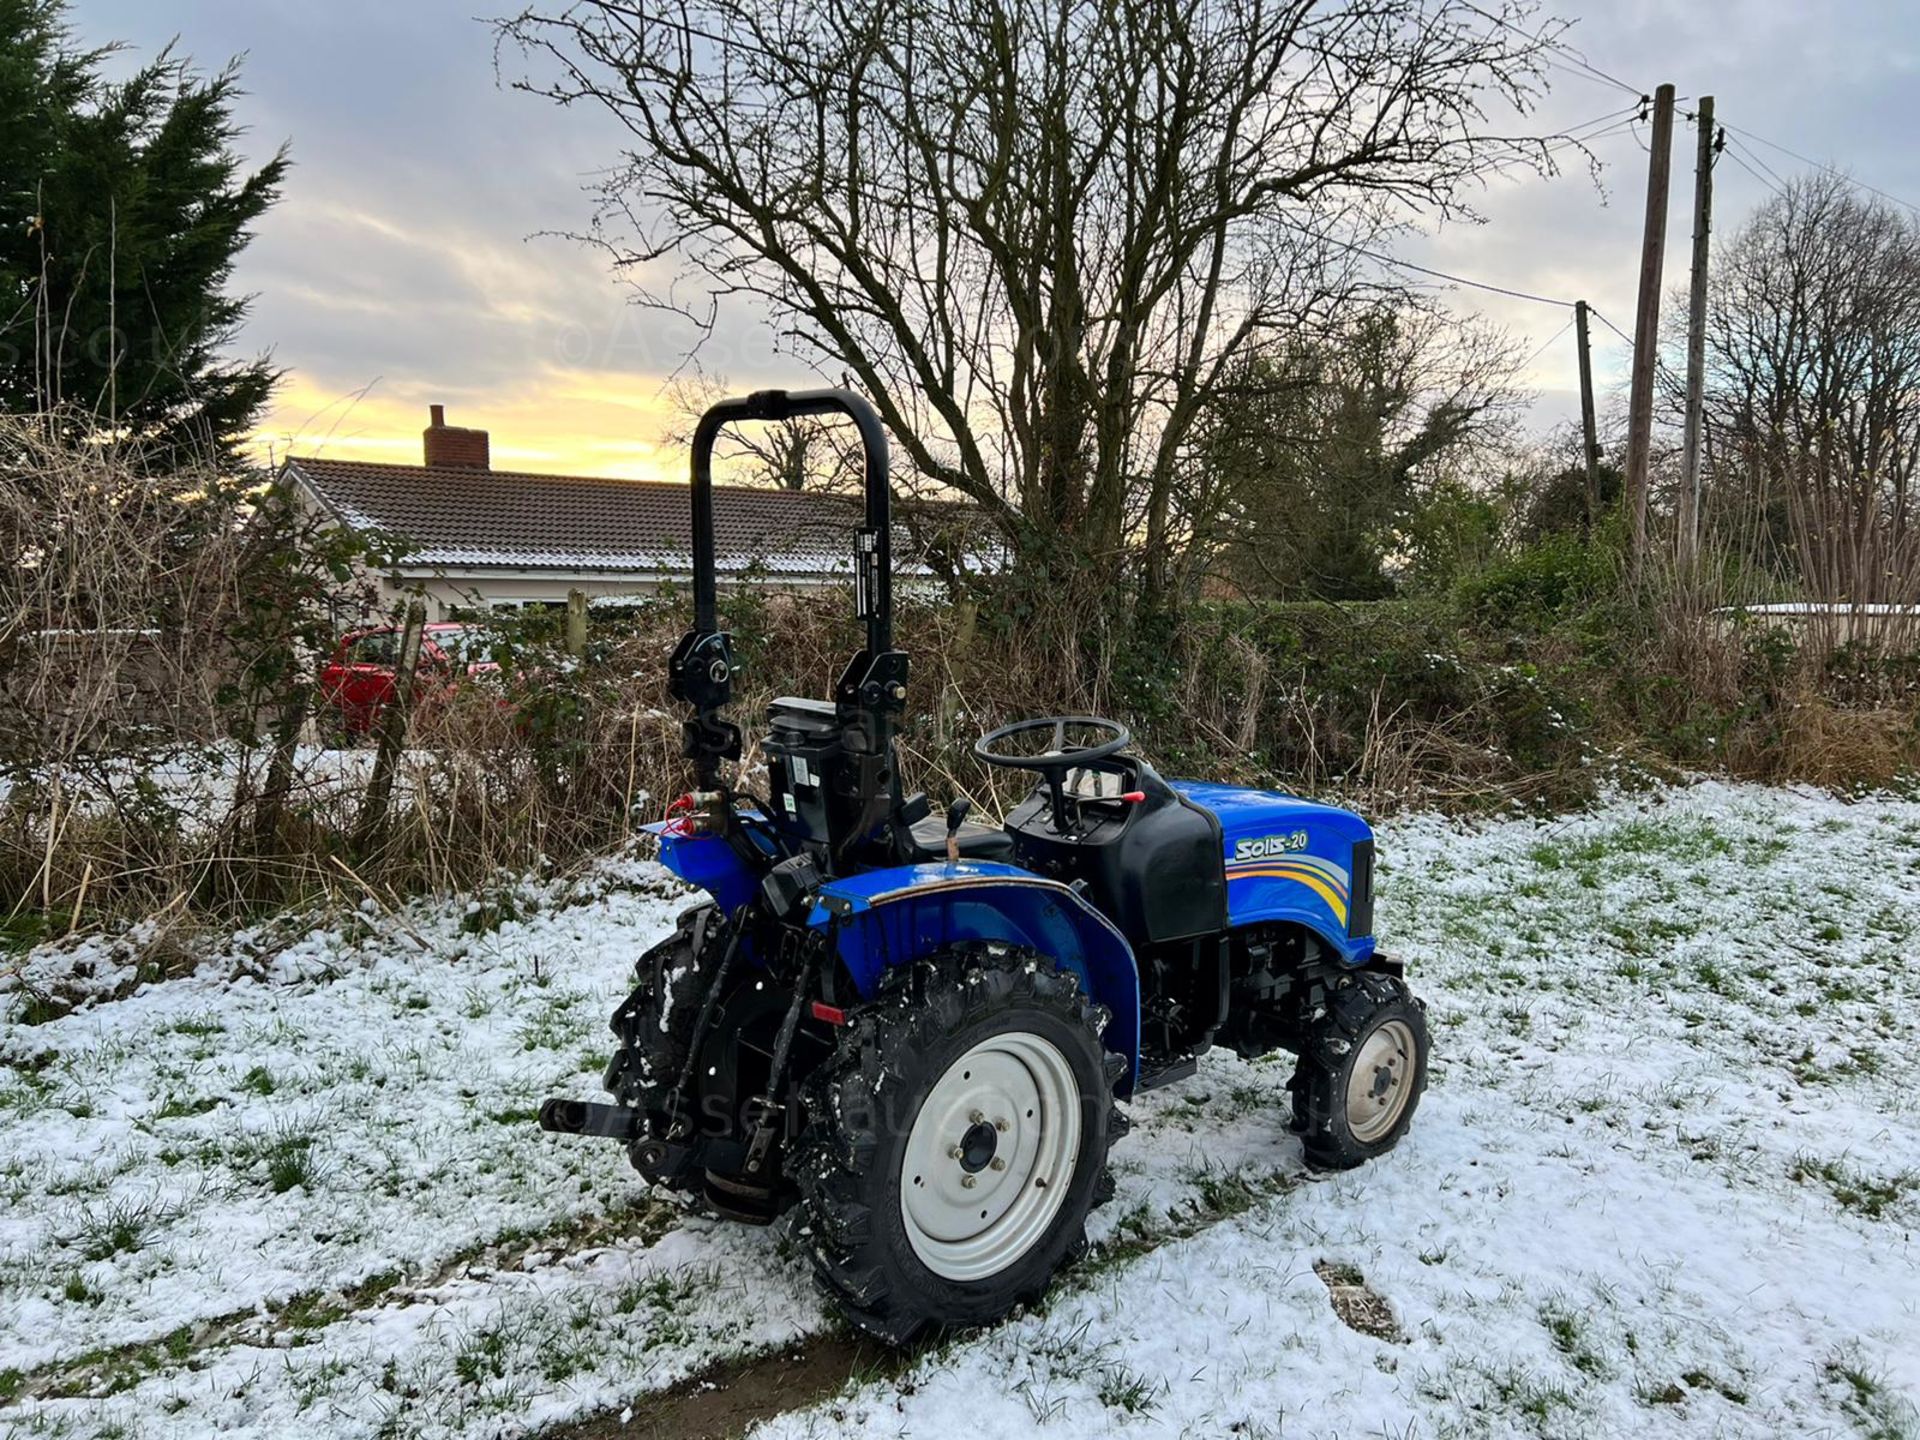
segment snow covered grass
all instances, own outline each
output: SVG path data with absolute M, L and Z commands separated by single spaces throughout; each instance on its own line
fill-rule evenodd
M 191 1371 L 210 1351 L 317 1339 L 344 1316 L 499 1268 L 553 1257 L 609 1234 L 660 1234 L 669 1218 L 595 1148 L 546 1143 L 531 1129 L 537 1100 L 556 1089 L 591 1090 L 605 1061 L 605 1021 L 638 952 L 664 931 L 684 900 L 653 865 L 606 866 L 587 885 L 523 887 L 480 904 L 390 918 L 377 911 L 264 957 L 245 938 L 190 978 L 151 986 L 45 1025 L 8 1024 L 0 1111 L 0 1371 L 24 1372 L 52 1392 L 130 1387 L 151 1372 Z M 482 1309 L 500 1303 L 482 1287 Z
M 1165 1432 L 1245 1435 L 1920 1434 L 1920 1060 L 1920 983 L 1908 961 L 1920 920 L 1920 805 L 1712 785 L 1616 801 L 1588 816 L 1461 826 L 1422 816 L 1382 829 L 1382 929 L 1432 1006 L 1433 1083 L 1408 1142 L 1383 1162 L 1338 1178 L 1308 1176 L 1285 1124 L 1287 1061 L 1209 1057 L 1194 1080 L 1143 1098 L 1115 1160 L 1120 1193 L 1095 1219 L 1096 1249 L 1033 1315 L 934 1347 L 907 1370 L 765 1426 L 771 1435 Z M 682 905 L 653 866 L 622 861 L 575 885 L 525 887 L 482 906 L 381 915 L 278 951 L 244 940 L 197 973 L 30 1026 L 12 1001 L 0 1048 L 0 1425 L 28 1435 L 498 1435 L 611 1408 L 725 1357 L 771 1348 L 833 1324 L 776 1234 L 706 1222 L 641 1193 L 614 1146 L 538 1136 L 529 1119 L 542 1094 L 593 1092 L 608 1040 L 603 1021 L 637 956 Z
M 215 825 L 232 810 L 236 792 L 256 790 L 264 778 L 271 753 L 261 750 L 242 751 L 229 740 L 159 747 L 151 751 L 58 770 L 62 811 L 85 818 L 134 811 L 147 818 L 165 811 L 189 834 L 198 834 Z M 295 750 L 291 796 L 294 802 L 347 807 L 364 792 L 374 756 L 371 747 L 345 748 L 303 743 Z M 12 796 L 13 780 L 0 774 L 0 803 Z M 39 773 L 35 782 L 44 789 L 53 785 L 53 773 Z

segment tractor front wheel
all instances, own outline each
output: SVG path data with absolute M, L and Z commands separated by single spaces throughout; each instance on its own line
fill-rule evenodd
M 1062 1262 L 1083 1247 L 1087 1212 L 1113 1193 L 1106 1165 L 1108 1147 L 1126 1128 L 1112 1096 L 1124 1062 L 1100 1040 L 1109 1015 L 1084 994 L 1076 978 L 1030 950 L 991 946 L 953 951 L 905 970 L 843 1030 L 838 1052 L 809 1085 L 807 1127 L 790 1170 L 802 1190 L 807 1243 L 823 1285 L 856 1325 L 897 1344 L 930 1327 L 989 1323 L 1040 1294 Z
M 1407 1131 L 1427 1080 L 1428 1036 L 1423 1005 L 1398 978 L 1367 972 L 1347 976 L 1310 1027 L 1291 1082 L 1295 1128 L 1301 1135 L 1308 1165 L 1321 1169 L 1351 1169 L 1393 1148 Z

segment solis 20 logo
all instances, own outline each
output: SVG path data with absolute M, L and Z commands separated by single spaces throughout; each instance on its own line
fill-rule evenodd
M 1289 833 L 1237 840 L 1235 844 L 1233 858 L 1235 862 L 1268 858 L 1306 849 L 1310 840 L 1305 829 L 1298 829 Z

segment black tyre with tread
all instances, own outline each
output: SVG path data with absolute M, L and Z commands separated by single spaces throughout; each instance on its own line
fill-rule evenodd
M 1126 1063 L 1099 1039 L 1110 1015 L 1085 994 L 1075 976 L 1032 951 L 995 945 L 957 948 L 894 972 L 877 1000 L 851 1016 L 834 1057 L 811 1079 L 806 1091 L 807 1123 L 787 1168 L 802 1193 L 803 1240 L 823 1288 L 857 1326 L 897 1345 L 930 1328 L 988 1324 L 1041 1294 L 1060 1265 L 1083 1252 L 1085 1216 L 1114 1193 L 1106 1161 L 1109 1147 L 1129 1126 L 1111 1097 Z M 908 1236 L 900 1198 L 901 1165 L 920 1105 L 952 1063 L 982 1041 L 1018 1030 L 1045 1038 L 1066 1056 L 1080 1084 L 1082 1115 L 1080 1146 L 1068 1195 L 1039 1240 L 1000 1272 L 976 1281 L 951 1281 L 923 1265 Z
M 1324 1012 L 1311 1023 L 1289 1087 L 1292 1093 L 1294 1129 L 1301 1135 L 1307 1161 L 1314 1169 L 1349 1170 L 1392 1149 L 1408 1130 L 1426 1084 L 1429 1046 L 1424 1005 L 1399 978 L 1370 971 L 1349 976 L 1328 998 Z M 1356 1136 L 1348 1121 L 1347 1098 L 1353 1070 L 1375 1032 L 1394 1021 L 1404 1025 L 1414 1040 L 1411 1073 L 1400 1081 L 1409 1088 L 1396 1121 L 1384 1134 L 1366 1140 Z
M 726 941 L 727 920 L 715 904 L 700 904 L 680 913 L 674 934 L 647 950 L 635 964 L 637 986 L 615 1012 L 609 1025 L 620 1042 L 602 1082 L 619 1104 L 639 1108 L 675 1084 L 688 1055 L 704 987 L 703 978 L 717 961 Z M 698 1192 L 702 1177 L 694 1174 L 671 1187 Z M 636 1143 L 627 1148 L 632 1161 Z

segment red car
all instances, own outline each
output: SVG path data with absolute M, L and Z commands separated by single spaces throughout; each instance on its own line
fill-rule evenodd
M 368 734 L 378 724 L 382 711 L 396 698 L 397 666 L 402 634 L 398 626 L 351 631 L 342 638 L 320 676 L 320 696 L 336 727 L 351 736 Z M 449 622 L 425 625 L 415 680 L 415 702 L 446 696 L 458 679 L 499 670 L 490 652 L 490 638 L 484 627 Z

